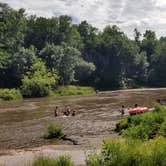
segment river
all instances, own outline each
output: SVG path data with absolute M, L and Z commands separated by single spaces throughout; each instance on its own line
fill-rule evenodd
M 36 148 L 38 152 L 41 147 L 45 147 L 47 150 L 51 147 L 60 148 L 58 152 L 65 150 L 70 154 L 70 150 L 76 148 L 76 151 L 71 151 L 74 155 L 78 150 L 83 149 L 90 149 L 90 147 L 98 149 L 101 145 L 104 138 L 112 138 L 116 137 L 112 130 L 119 119 L 120 120 L 122 118 L 118 111 L 121 107 L 123 105 L 128 108 L 133 107 L 136 103 L 141 106 L 145 106 L 152 107 L 157 99 L 166 99 L 166 89 L 147 89 L 127 90 L 117 91 L 101 92 L 97 94 L 86 96 L 55 97 L 46 98 L 28 99 L 20 101 L 14 102 L 0 102 L 0 157 L 1 155 L 0 161 L 4 161 L 5 157 L 10 157 L 10 154 L 13 155 L 13 152 L 17 152 L 18 154 L 24 151 L 32 152 Z M 43 136 L 49 123 L 56 123 L 62 125 L 67 136 L 77 142 L 76 146 L 72 145 L 72 142 L 67 141 L 49 140 L 44 140 Z M 76 117 L 63 117 L 62 113 L 66 106 L 70 106 L 71 109 L 76 111 Z M 59 116 L 54 118 L 54 110 L 57 105 L 59 108 Z M 83 155 L 83 152 L 79 154 Z

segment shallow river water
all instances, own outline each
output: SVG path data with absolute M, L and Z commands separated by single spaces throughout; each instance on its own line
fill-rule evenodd
M 133 107 L 136 103 L 141 106 L 145 106 L 152 107 L 156 100 L 157 99 L 166 99 L 166 89 L 139 89 L 137 90 L 126 90 L 122 91 L 102 92 L 93 95 L 85 96 L 60 97 L 58 98 L 54 97 L 50 98 L 29 99 L 17 102 L 4 102 L 0 103 L 0 156 L 4 156 L 7 150 L 24 150 L 28 148 L 34 148 L 41 147 L 44 145 L 57 145 L 61 147 L 61 150 L 65 150 L 67 149 L 62 147 L 69 146 L 73 147 L 72 142 L 52 140 L 50 141 L 42 139 L 47 127 L 49 123 L 55 123 L 62 124 L 66 133 L 68 137 L 76 141 L 78 149 L 82 148 L 91 147 L 97 147 L 101 145 L 103 139 L 106 138 L 115 137 L 112 130 L 115 126 L 118 120 L 122 118 L 118 110 L 124 105 L 128 108 Z M 71 109 L 76 111 L 76 117 L 63 117 L 62 114 L 66 106 L 70 106 Z M 54 115 L 54 110 L 57 105 L 59 108 L 59 116 L 55 118 Z

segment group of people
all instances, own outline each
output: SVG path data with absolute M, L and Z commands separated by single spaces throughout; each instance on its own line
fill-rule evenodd
M 71 116 L 69 115 L 74 116 L 76 115 L 76 114 L 75 110 L 72 111 L 69 106 L 68 107 L 67 106 L 63 112 L 63 116 Z M 54 115 L 55 117 L 59 116 L 58 109 L 59 109 L 57 105 L 54 111 Z

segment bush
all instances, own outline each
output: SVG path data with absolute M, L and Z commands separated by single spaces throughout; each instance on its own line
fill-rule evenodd
M 145 142 L 138 141 L 132 140 L 123 140 L 105 141 L 103 147 L 102 153 L 98 155 L 95 154 L 94 157 L 92 154 L 87 160 L 87 166 L 123 166 L 121 165 L 128 166 L 164 166 L 166 162 L 166 141 L 163 137 L 159 137 L 152 140 Z
M 58 88 L 55 92 L 56 95 L 58 96 L 62 96 L 77 95 L 82 95 L 91 94 L 95 93 L 94 89 L 90 87 L 86 87 L 72 86 L 62 86 Z
M 64 135 L 63 128 L 59 125 L 55 124 L 51 124 L 49 125 L 48 125 L 47 129 L 47 133 L 44 137 L 47 139 L 56 138 L 60 139 L 65 136 Z
M 22 99 L 22 96 L 19 90 L 13 89 L 0 89 L 0 99 L 7 101 L 9 100 L 13 100 Z
M 166 137 L 166 119 L 165 117 L 165 121 L 162 123 L 159 134 L 165 137 Z
M 120 121 L 116 126 L 116 127 L 115 131 L 119 132 L 123 130 L 128 128 L 129 127 L 129 123 L 128 123 L 127 119 L 124 119 Z
M 57 79 L 58 79 L 56 75 L 53 73 L 47 70 L 45 64 L 40 60 L 38 60 L 31 68 L 30 72 L 22 79 L 22 83 L 23 83 L 21 90 L 24 97 L 41 97 L 48 96 L 51 92 L 54 87 L 55 87 Z
M 70 158 L 66 156 L 61 156 L 56 159 L 54 159 L 46 157 L 39 157 L 33 162 L 33 166 L 74 166 L 74 165 Z
M 164 120 L 166 119 L 166 108 L 163 106 L 159 106 L 158 104 L 155 108 L 155 112 L 151 112 L 139 115 L 132 116 L 131 120 L 129 123 L 127 120 L 123 120 L 118 123 L 116 128 L 115 130 L 124 136 L 129 137 L 135 139 L 140 139 L 145 140 L 153 138 L 157 135 L 159 135 L 166 136 L 164 133 L 166 127 L 165 126 Z

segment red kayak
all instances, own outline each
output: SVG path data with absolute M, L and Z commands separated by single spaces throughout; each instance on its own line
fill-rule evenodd
M 133 114 L 137 114 L 142 113 L 149 112 L 149 109 L 146 107 L 136 107 L 138 108 L 133 108 L 129 110 L 129 114 L 132 115 Z

